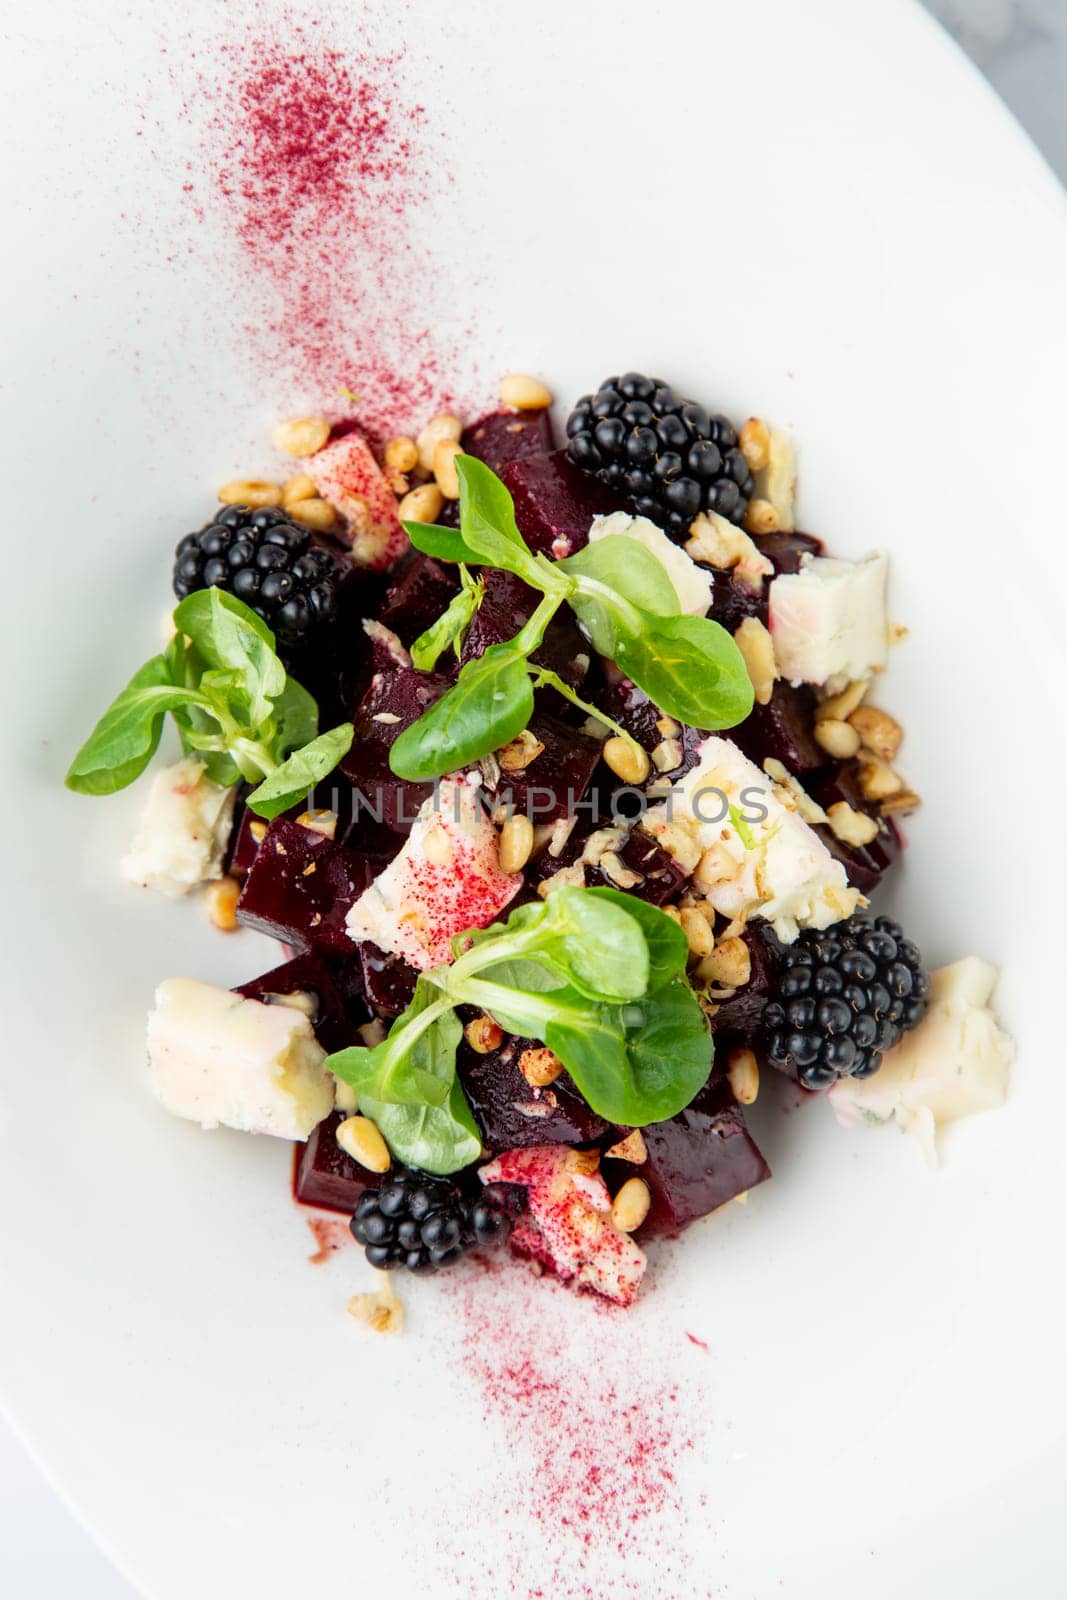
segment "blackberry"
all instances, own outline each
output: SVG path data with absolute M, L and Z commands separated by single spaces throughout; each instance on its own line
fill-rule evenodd
M 897 1044 L 904 1033 L 917 1025 L 926 1011 L 929 982 L 919 951 L 891 918 L 854 916 L 823 931 L 804 930 L 794 944 L 783 948 L 771 999 L 762 1012 L 760 1044 L 772 1064 L 811 1090 L 823 1089 L 842 1076 L 868 1077 L 880 1068 L 883 1052 Z
M 675 534 L 683 534 L 700 512 L 713 511 L 740 525 L 755 483 L 738 441 L 737 432 L 729 420 L 681 397 L 663 381 L 630 372 L 606 380 L 595 394 L 581 397 L 567 420 L 569 460 L 628 498 L 636 511 Z
M 179 600 L 195 590 L 216 586 L 238 597 L 269 624 L 281 645 L 292 647 L 306 644 L 320 631 L 336 619 L 338 590 L 342 568 L 340 559 L 321 548 L 312 546 L 310 530 L 288 521 L 283 511 L 272 508 L 253 510 L 243 506 L 229 506 L 199 532 L 187 535 L 177 546 L 172 585 Z
M 412 1170 L 396 1169 L 377 1187 L 363 1192 L 349 1226 L 372 1266 L 389 1270 L 403 1267 L 412 1272 L 431 1272 L 455 1263 L 471 1247 L 492 1243 L 507 1237 L 512 1219 L 524 1205 L 523 1190 L 504 1184 L 489 1185 L 472 1195 L 465 1194 L 459 1183 L 451 1179 L 432 1177 Z

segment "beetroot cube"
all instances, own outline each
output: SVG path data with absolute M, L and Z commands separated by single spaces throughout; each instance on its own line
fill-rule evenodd
M 765 623 L 767 619 L 767 603 L 762 593 L 757 593 L 736 581 L 728 569 L 710 568 L 713 581 L 712 601 L 707 615 L 726 629 L 732 635 L 747 617 L 756 617 Z
M 401 833 L 409 832 L 422 803 L 433 794 L 433 783 L 412 784 L 399 779 L 389 767 L 389 751 L 402 731 L 416 721 L 450 684 L 444 675 L 419 672 L 414 668 L 394 664 L 391 669 L 376 672 L 354 716 L 355 736 L 352 747 L 340 764 L 340 771 L 356 791 L 369 818 Z
M 357 947 L 361 970 L 363 991 L 370 1006 L 385 1016 L 397 1017 L 407 1006 L 413 997 L 417 976 L 416 972 L 398 956 L 384 952 L 368 941 L 362 941 Z
M 514 500 L 517 524 L 527 543 L 535 550 L 559 559 L 585 546 L 592 519 L 598 515 L 608 515 L 620 508 L 620 496 L 571 463 L 564 449 L 519 460 L 505 467 L 501 475 Z
M 872 894 L 897 858 L 902 847 L 901 835 L 892 820 L 881 818 L 877 808 L 865 799 L 861 791 L 856 762 L 841 762 L 819 783 L 811 787 L 812 795 L 825 809 L 844 800 L 853 810 L 866 813 L 878 819 L 879 833 L 868 845 L 852 846 L 839 841 L 828 826 L 819 826 L 817 830 L 829 850 L 844 866 L 850 883 L 864 894 Z
M 457 1055 L 457 1071 L 486 1144 L 493 1150 L 546 1145 L 581 1145 L 596 1141 L 609 1131 L 609 1125 L 596 1115 L 578 1093 L 566 1072 L 548 1087 L 535 1089 L 526 1081 L 519 1064 L 523 1051 L 544 1049 L 537 1041 L 506 1035 L 499 1049 L 479 1055 L 464 1039 Z
M 352 1213 L 364 1190 L 380 1183 L 382 1175 L 373 1173 L 353 1160 L 336 1143 L 335 1130 L 343 1118 L 341 1114 L 333 1113 L 318 1125 L 304 1145 L 296 1147 L 294 1178 L 294 1193 L 297 1200 L 304 1204 L 347 1213 Z
M 746 720 L 727 734 L 761 769 L 766 758 L 778 759 L 796 777 L 827 767 L 827 756 L 814 740 L 815 693 L 808 685 L 794 686 L 780 680 L 775 686 L 769 704 L 755 706 Z
M 498 569 L 487 569 L 483 574 L 485 585 L 484 598 L 467 631 L 461 657 L 463 664 L 482 655 L 492 645 L 512 639 L 532 614 L 541 596 L 514 574 Z M 564 606 L 551 622 L 541 645 L 531 658 L 532 662 L 553 671 L 571 686 L 577 688 L 583 681 L 589 666 L 591 650 L 569 609 Z M 562 703 L 555 697 L 556 706 Z
M 654 906 L 660 906 L 677 899 L 689 876 L 670 855 L 648 834 L 635 827 L 619 846 L 616 852 L 624 868 L 640 875 L 640 882 L 630 886 L 628 892 Z M 587 881 L 590 886 L 616 887 L 610 876 L 599 869 L 587 874 Z
M 332 971 L 317 953 L 300 955 L 263 975 L 235 988 L 235 992 L 255 1000 L 278 1004 L 276 997 L 299 993 L 311 996 L 317 1007 L 312 1023 L 317 1039 L 328 1053 L 339 1051 L 358 1041 L 356 1030 L 360 1024 L 369 1020 L 371 1014 L 362 999 L 362 984 L 358 969 L 353 963 L 345 973 Z
M 350 957 L 355 952 L 344 926 L 347 911 L 368 885 L 372 877 L 365 858 L 298 823 L 280 817 L 271 823 L 244 884 L 237 908 L 238 921 L 278 939 L 300 952 L 316 949 Z
M 394 631 L 405 645 L 409 646 L 444 612 L 459 588 L 457 568 L 446 566 L 428 556 L 416 553 L 403 569 L 389 590 L 378 617 L 382 624 Z
M 649 1187 L 652 1199 L 650 1212 L 640 1231 L 643 1237 L 675 1233 L 768 1178 L 771 1172 L 746 1127 L 725 1075 L 715 1073 L 691 1105 L 672 1119 L 641 1129 L 648 1160 L 637 1167 L 620 1161 L 606 1164 L 616 1182 L 637 1173 Z
M 663 720 L 663 714 L 638 687 L 626 679 L 621 679 L 603 689 L 597 701 L 605 712 L 650 753 L 668 736 L 658 725 Z M 674 783 L 697 764 L 697 748 L 705 736 L 700 731 L 687 726 L 677 725 L 679 731 L 668 734 L 682 744 L 683 758 L 679 766 L 668 774 Z
M 464 431 L 461 441 L 463 451 L 483 461 L 498 475 L 511 463 L 530 456 L 553 452 L 555 445 L 550 411 L 546 410 L 521 412 L 499 411 L 484 416 Z
M 599 741 L 560 722 L 550 715 L 535 712 L 528 729 L 543 747 L 524 769 L 501 771 L 495 794 L 495 799 L 507 801 L 515 811 L 528 816 L 535 825 L 552 822 L 566 816 L 578 805 L 588 788 L 600 762 L 601 746 Z

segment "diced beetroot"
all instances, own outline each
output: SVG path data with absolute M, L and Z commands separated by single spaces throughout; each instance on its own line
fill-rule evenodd
M 712 568 L 713 584 L 712 603 L 707 615 L 733 634 L 746 617 L 755 616 L 766 624 L 767 606 L 764 596 L 737 582 L 728 569 Z
M 550 412 L 546 409 L 537 411 L 498 411 L 484 416 L 464 431 L 461 441 L 463 451 L 483 461 L 498 475 L 511 463 L 530 456 L 551 452 L 556 448 Z
M 461 659 L 463 663 L 481 656 L 489 646 L 512 639 L 532 614 L 541 597 L 514 574 L 498 569 L 484 572 L 485 594 L 482 603 L 472 620 L 465 639 Z M 568 608 L 563 607 L 551 622 L 541 645 L 531 658 L 535 664 L 553 671 L 575 689 L 583 682 L 590 663 L 591 649 Z
M 381 1182 L 381 1177 L 358 1164 L 338 1147 L 335 1136 L 336 1128 L 343 1119 L 341 1114 L 333 1113 L 318 1125 L 304 1145 L 295 1147 L 294 1195 L 302 1204 L 348 1213 L 352 1212 L 365 1189 Z
M 361 797 L 366 815 L 401 833 L 409 832 L 421 805 L 433 792 L 433 783 L 408 784 L 393 774 L 389 764 L 389 751 L 402 731 L 416 721 L 450 684 L 441 674 L 422 673 L 410 666 L 393 665 L 391 669 L 376 672 L 353 718 L 356 734 L 351 748 L 340 764 L 340 771 Z
M 898 857 L 902 846 L 901 836 L 892 820 L 881 818 L 877 808 L 864 798 L 859 782 L 858 772 L 855 762 L 841 762 L 820 782 L 810 787 L 811 796 L 826 809 L 844 800 L 853 810 L 864 812 L 878 820 L 879 834 L 866 846 L 852 846 L 841 843 L 828 826 L 819 826 L 817 830 L 829 850 L 844 866 L 851 884 L 865 894 L 871 894 Z
M 358 1042 L 356 1031 L 358 1025 L 369 1020 L 371 1015 L 362 999 L 361 975 L 354 963 L 350 963 L 345 977 L 337 970 L 332 970 L 318 954 L 310 953 L 298 956 L 265 974 L 235 988 L 235 992 L 248 998 L 271 1003 L 271 997 L 298 994 L 309 994 L 318 1006 L 311 1022 L 317 1038 L 329 1054 Z
M 725 1075 L 716 1073 L 690 1106 L 670 1120 L 641 1129 L 648 1160 L 637 1166 L 623 1162 L 604 1162 L 611 1187 L 636 1174 L 648 1184 L 653 1202 L 647 1219 L 639 1231 L 641 1238 L 674 1233 L 768 1178 L 770 1171 L 747 1129 Z
M 514 500 L 517 524 L 527 543 L 535 550 L 559 559 L 585 546 L 591 521 L 596 515 L 608 515 L 620 508 L 620 498 L 597 480 L 571 463 L 564 449 L 546 455 L 532 456 L 510 463 L 500 475 Z
M 398 1016 L 412 1000 L 418 973 L 399 957 L 382 951 L 372 943 L 364 941 L 357 946 L 362 975 L 364 993 L 369 1004 L 377 1011 L 386 1016 Z
M 602 689 L 596 702 L 612 720 L 616 722 L 650 753 L 668 737 L 679 740 L 683 750 L 682 762 L 669 775 L 672 782 L 682 777 L 697 764 L 697 748 L 705 735 L 691 727 L 675 724 L 676 731 L 666 731 L 658 725 L 665 720 L 663 714 L 640 689 L 625 678 L 617 678 Z
M 767 705 L 755 705 L 751 714 L 744 722 L 729 732 L 729 736 L 751 760 L 761 767 L 767 758 L 777 759 L 796 777 L 827 767 L 827 757 L 814 740 L 815 693 L 809 685 L 794 686 L 779 680 Z
M 626 891 L 656 907 L 678 898 L 688 876 L 652 837 L 638 828 L 627 831 L 613 850 L 624 868 L 639 875 L 639 881 L 628 886 Z M 571 834 L 553 856 L 551 839 L 535 853 L 527 869 L 527 881 L 533 891 L 526 898 L 535 898 L 537 884 L 552 878 L 559 870 L 574 865 L 581 857 L 591 833 L 596 829 L 614 825 L 609 814 L 597 822 L 584 813 L 578 820 Z M 594 863 L 585 865 L 585 882 L 587 887 L 620 887 L 614 878 Z
M 398 515 L 398 502 L 383 475 L 367 441 L 357 429 L 335 438 L 321 450 L 302 461 L 303 469 L 313 480 L 320 496 L 334 506 L 343 519 L 341 537 L 351 546 L 353 558 L 360 566 L 380 571 L 386 569 L 410 547 Z
M 775 566 L 776 574 L 796 573 L 804 555 L 821 555 L 824 548 L 823 541 L 814 536 L 800 532 L 783 532 L 760 536 L 756 541 L 760 550 Z
M 721 1002 L 712 1020 L 712 1028 L 719 1057 L 724 1061 L 729 1048 L 752 1043 L 758 1031 L 764 1008 L 775 985 L 781 945 L 769 923 L 759 919 L 747 926 L 741 936 L 750 951 L 750 981 L 737 990 L 731 998 Z
M 421 553 L 415 553 L 389 589 L 383 606 L 377 615 L 382 624 L 394 631 L 405 645 L 410 646 L 446 609 L 459 587 L 456 568 L 446 566 Z
M 350 956 L 353 948 L 345 930 L 345 915 L 372 878 L 365 858 L 298 823 L 280 817 L 272 822 L 243 885 L 237 908 L 238 921 L 274 937 L 301 952 L 316 949 Z
M 543 1049 L 538 1041 L 506 1035 L 500 1049 L 479 1055 L 464 1039 L 457 1055 L 457 1070 L 486 1144 L 493 1150 L 546 1145 L 577 1145 L 593 1143 L 608 1132 L 608 1125 L 591 1110 L 565 1073 L 549 1087 L 534 1089 L 527 1081 L 518 1065 L 524 1051 Z
M 569 814 L 582 800 L 600 763 L 601 745 L 599 741 L 560 722 L 555 718 L 537 711 L 531 720 L 528 730 L 543 747 L 524 769 L 501 770 L 496 790 L 486 791 L 497 800 L 507 801 L 515 811 L 527 816 L 536 825 L 552 822 Z

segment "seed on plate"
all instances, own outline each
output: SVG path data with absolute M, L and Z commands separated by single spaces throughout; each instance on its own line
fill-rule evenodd
M 506 772 L 518 772 L 524 770 L 543 753 L 545 746 L 528 727 L 495 754 L 499 767 Z
M 547 408 L 552 402 L 552 396 L 549 390 L 535 378 L 522 374 L 512 373 L 504 376 L 500 381 L 499 394 L 501 404 L 506 407 L 513 407 L 520 410 L 537 410 Z
M 334 1097 L 334 1104 L 335 1110 L 347 1116 L 357 1113 L 358 1107 L 358 1099 L 354 1088 L 338 1078 L 335 1082 Z
M 865 799 L 876 801 L 885 800 L 898 793 L 904 788 L 903 779 L 884 761 L 864 749 L 857 754 L 860 764 L 860 786 Z
M 658 772 L 666 772 L 673 771 L 681 764 L 683 757 L 683 748 L 681 742 L 675 738 L 668 738 L 661 741 L 653 750 L 651 754 L 652 762 Z
M 555 1053 L 546 1047 L 528 1049 L 522 1052 L 519 1061 L 519 1068 L 527 1082 L 533 1087 L 546 1087 L 556 1081 L 563 1072 L 563 1064 Z
M 745 530 L 755 535 L 766 535 L 779 530 L 779 514 L 775 506 L 768 500 L 756 497 L 749 502 L 743 523 Z
M 497 1022 L 486 1014 L 482 1014 L 467 1023 L 464 1029 L 464 1035 L 470 1047 L 480 1054 L 487 1054 L 499 1048 L 504 1036 L 503 1031 Z
M 734 632 L 734 641 L 741 654 L 752 685 L 757 704 L 765 705 L 770 702 L 778 674 L 772 637 L 768 629 L 757 617 L 747 617 Z
M 335 839 L 338 822 L 338 814 L 330 809 L 307 810 L 296 819 L 297 824 L 307 829 L 331 840 Z
M 516 813 L 505 820 L 502 826 L 499 841 L 498 852 L 501 871 L 507 874 L 513 874 L 522 871 L 530 857 L 534 842 L 534 831 L 531 819 L 523 814 Z
M 751 417 L 742 424 L 738 436 L 738 444 L 751 471 L 760 471 L 768 464 L 770 445 L 770 434 L 766 422 L 757 417 Z
M 241 886 L 236 879 L 226 876 L 209 885 L 206 891 L 205 898 L 209 918 L 215 927 L 226 932 L 234 931 L 237 927 L 236 908 L 241 890 Z
M 284 508 L 288 509 L 296 503 L 316 498 L 318 493 L 314 480 L 308 474 L 297 474 L 282 485 L 282 503 Z
M 877 820 L 864 812 L 855 810 L 845 801 L 832 804 L 827 811 L 827 818 L 830 827 L 836 838 L 843 843 L 857 847 L 861 847 L 873 841 L 879 831 Z
M 607 740 L 602 749 L 603 758 L 613 773 L 627 785 L 639 785 L 647 779 L 650 771 L 649 755 L 634 741 L 615 734 Z
M 376 1275 L 378 1282 L 378 1290 L 352 1296 L 347 1303 L 347 1312 L 357 1320 L 363 1322 L 376 1333 L 398 1333 L 402 1331 L 404 1320 L 403 1306 L 396 1294 L 389 1273 L 380 1270 Z
M 436 483 L 421 485 L 409 491 L 401 500 L 398 507 L 398 515 L 402 521 L 410 521 L 429 524 L 434 522 L 441 512 L 444 502 L 444 497 Z
M 651 1206 L 651 1194 L 647 1184 L 640 1178 L 635 1176 L 627 1180 L 622 1186 L 615 1197 L 612 1206 L 612 1221 L 619 1232 L 632 1233 L 646 1220 Z
M 647 1148 L 640 1129 L 634 1129 L 622 1140 L 608 1149 L 605 1153 L 607 1157 L 626 1161 L 636 1166 L 645 1163 L 647 1159 Z
M 363 1115 L 348 1116 L 335 1130 L 335 1138 L 339 1147 L 356 1162 L 372 1172 L 381 1173 L 388 1171 L 391 1165 L 391 1156 L 387 1145 L 381 1133 L 373 1121 Z
M 694 958 L 701 959 L 710 955 L 714 946 L 714 940 L 712 930 L 705 916 L 696 907 L 685 907 L 680 912 L 680 924 L 686 938 L 690 954 Z
M 886 762 L 892 762 L 898 752 L 903 736 L 903 729 L 895 719 L 879 708 L 863 705 L 854 710 L 848 717 L 848 721 L 858 734 L 864 746 Z
M 596 864 L 601 872 L 618 888 L 626 891 L 635 888 L 644 882 L 643 875 L 628 867 L 614 851 L 606 850 L 600 856 Z
M 321 418 L 295 418 L 278 423 L 272 435 L 274 447 L 284 454 L 302 457 L 313 455 L 325 446 L 330 434 L 330 424 Z
M 443 440 L 450 440 L 458 443 L 462 434 L 462 422 L 456 415 L 445 413 L 434 417 L 422 430 L 417 438 L 418 465 L 427 476 L 432 475 L 434 468 L 434 455 L 437 444 Z
M 401 474 L 407 474 L 415 469 L 419 460 L 419 452 L 414 440 L 406 436 L 399 436 L 388 441 L 384 450 L 384 462 L 386 467 Z
M 282 502 L 282 490 L 280 484 L 262 480 L 234 480 L 225 484 L 219 489 L 217 498 L 225 505 L 243 505 L 253 509 L 260 509 L 280 506 Z
M 410 476 L 390 468 L 385 468 L 385 477 L 390 489 L 398 499 L 402 499 L 409 491 L 411 487 Z
M 860 735 L 850 723 L 833 719 L 825 719 L 816 723 L 814 730 L 815 741 L 826 753 L 839 760 L 851 759 L 860 750 Z
M 849 720 L 855 709 L 861 704 L 870 685 L 870 679 L 862 678 L 853 681 L 839 693 L 825 699 L 816 708 L 815 721 L 832 720 Z
M 249 831 L 253 840 L 257 845 L 261 843 L 265 837 L 267 832 L 267 823 L 260 819 L 252 821 L 249 825 Z
M 757 1099 L 759 1088 L 759 1068 L 756 1056 L 750 1048 L 733 1050 L 728 1057 L 728 1077 L 735 1099 L 742 1105 L 750 1105 Z
M 287 513 L 291 520 L 316 531 L 324 532 L 332 528 L 337 520 L 337 512 L 333 505 L 321 498 L 312 497 L 286 504 Z
M 748 983 L 751 976 L 751 954 L 745 940 L 738 936 L 722 939 L 710 954 L 700 962 L 697 975 L 701 981 L 728 988 L 739 988 Z
M 880 811 L 883 816 L 895 814 L 907 814 L 917 809 L 921 804 L 920 796 L 910 789 L 905 788 L 888 797 L 880 803 Z
M 445 498 L 451 500 L 458 500 L 460 490 L 456 459 L 462 452 L 460 444 L 456 441 L 444 438 L 436 444 L 433 456 L 433 471 L 435 480 Z

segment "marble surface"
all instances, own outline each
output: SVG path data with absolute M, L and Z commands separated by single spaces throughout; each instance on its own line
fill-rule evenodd
M 968 51 L 1042 150 L 1051 166 L 1067 181 L 1067 0 L 927 0 L 928 7 Z M 65 1509 L 4 1422 L 0 1418 L 0 1504 L 4 1509 L 0 1562 L 0 1593 L 14 1600 L 54 1600 L 76 1594 L 80 1600 L 134 1600 L 134 1592 Z

